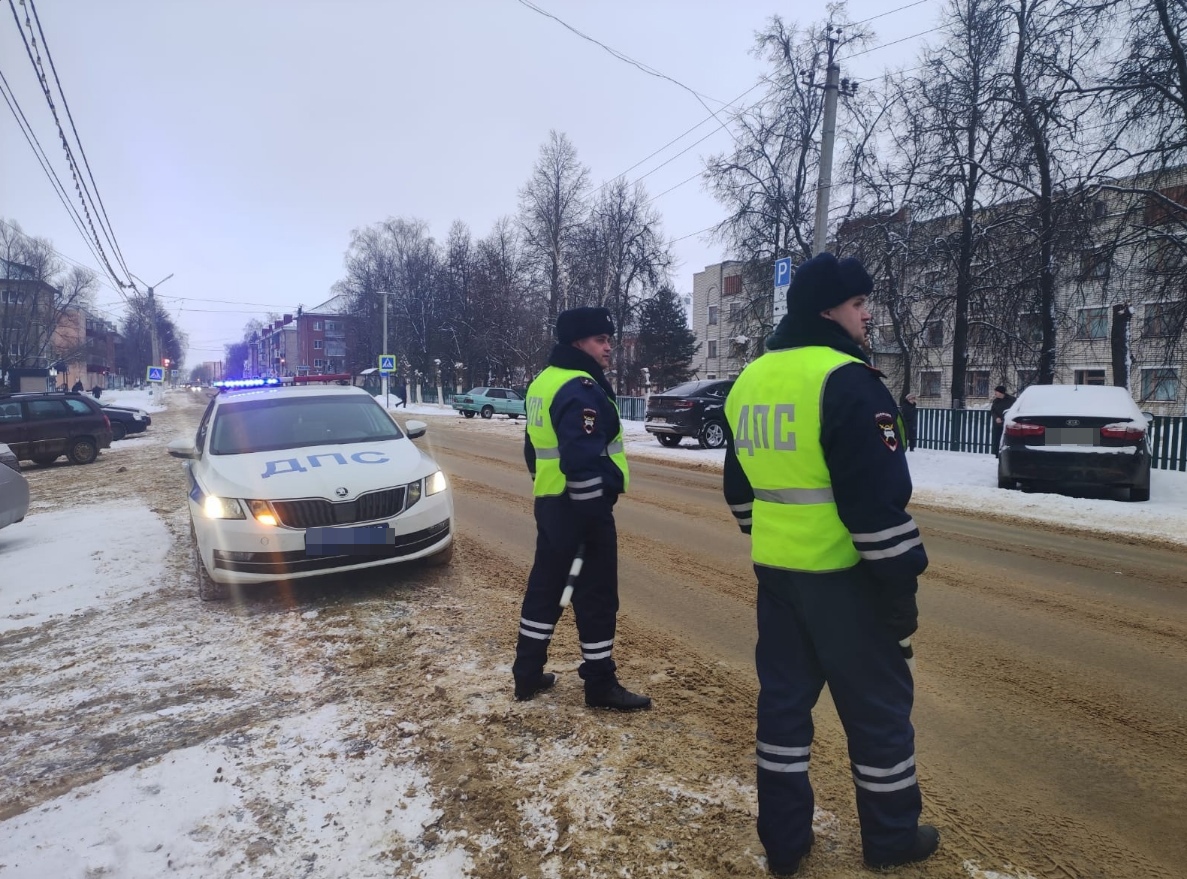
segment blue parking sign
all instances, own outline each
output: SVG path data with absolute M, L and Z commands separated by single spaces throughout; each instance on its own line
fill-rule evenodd
M 380 354 L 378 361 L 378 366 L 380 374 L 390 374 L 396 372 L 396 359 L 394 355 L 386 354 Z
M 159 367 L 149 366 L 147 369 L 147 381 L 152 382 L 164 382 L 164 367 Z
M 774 285 L 776 288 L 788 286 L 791 282 L 792 268 L 792 259 L 789 257 L 776 260 L 774 268 Z

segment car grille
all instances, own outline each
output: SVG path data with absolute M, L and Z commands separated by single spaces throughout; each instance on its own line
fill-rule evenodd
M 367 493 L 352 501 L 337 502 L 316 498 L 271 502 L 283 526 L 295 528 L 303 528 L 350 524 L 394 517 L 402 511 L 405 498 L 405 486 Z

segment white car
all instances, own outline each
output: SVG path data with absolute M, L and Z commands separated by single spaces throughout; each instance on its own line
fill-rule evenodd
M 444 473 L 432 459 L 411 441 L 427 432 L 425 422 L 407 421 L 405 430 L 362 388 L 334 385 L 280 385 L 260 382 L 261 386 L 225 387 L 209 402 L 194 439 L 178 439 L 168 445 L 168 454 L 186 460 L 194 541 L 194 570 L 202 600 L 226 597 L 230 587 L 346 572 L 418 559 L 446 565 L 451 560 L 454 523 L 452 494 Z
M 27 514 L 30 498 L 28 483 L 21 470 L 16 456 L 5 443 L 0 443 L 0 528 L 21 522 Z

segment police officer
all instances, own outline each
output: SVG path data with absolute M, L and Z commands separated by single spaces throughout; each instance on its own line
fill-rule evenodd
M 812 846 L 813 793 L 808 774 L 813 734 L 812 710 L 826 682 L 847 736 L 866 864 L 882 869 L 926 859 L 938 848 L 938 830 L 919 823 L 921 796 L 917 781 L 912 723 L 913 679 L 905 657 L 917 624 L 916 587 L 928 561 L 916 525 L 906 510 L 912 488 L 904 450 L 904 435 L 895 402 L 863 352 L 870 315 L 864 306 L 873 281 L 858 261 L 822 253 L 801 264 L 789 289 L 787 314 L 767 342 L 768 351 L 744 370 L 727 398 L 726 413 L 731 435 L 725 460 L 724 495 L 742 531 L 751 535 L 752 557 L 758 581 L 756 665 L 760 684 L 757 725 L 758 830 L 772 874 L 793 875 Z
M 650 698 L 627 691 L 617 680 L 613 651 L 618 605 L 617 540 L 613 508 L 619 494 L 627 490 L 629 475 L 615 395 L 603 372 L 610 362 L 614 325 L 608 308 L 584 307 L 561 312 L 555 325 L 558 342 L 549 356 L 548 365 L 527 389 L 525 459 L 532 475 L 537 538 L 535 557 L 522 607 L 513 673 L 516 700 L 526 701 L 555 684 L 555 674 L 544 672 L 548 648 L 562 610 L 559 603 L 574 556 L 583 548 L 584 561 L 572 598 L 583 661 L 578 671 L 584 682 L 587 706 L 627 711 L 650 708 Z

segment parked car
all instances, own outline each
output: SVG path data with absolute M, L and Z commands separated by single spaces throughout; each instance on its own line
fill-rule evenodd
M 1149 501 L 1152 456 L 1148 436 L 1149 422 L 1125 388 L 1081 385 L 1036 385 L 1025 388 L 1005 415 L 998 467 L 999 488 L 1065 483 L 1128 487 L 1130 501 Z
M 719 449 L 726 443 L 726 428 L 724 410 L 726 396 L 734 384 L 733 380 L 702 380 L 685 383 L 648 398 L 645 415 L 645 431 L 654 434 L 662 446 L 677 447 L 684 437 L 696 438 L 703 448 Z
M 202 600 L 224 598 L 232 587 L 347 572 L 418 559 L 446 565 L 451 559 L 454 528 L 452 492 L 438 464 L 411 441 L 427 432 L 425 422 L 408 420 L 404 431 L 365 389 L 334 384 L 229 388 L 211 398 L 194 438 L 170 442 L 167 453 L 186 460 L 193 542 L 192 564 Z
M 21 472 L 15 456 L 6 444 L 0 442 L 0 528 L 22 521 L 27 514 L 30 496 L 27 480 Z
M 496 414 L 503 414 L 514 420 L 525 414 L 525 396 L 514 389 L 491 387 L 476 387 L 461 395 L 455 395 L 452 400 L 452 407 L 468 418 L 473 418 L 477 414 L 486 419 L 490 419 Z
M 73 464 L 87 464 L 95 461 L 101 449 L 110 447 L 112 440 L 111 422 L 97 402 L 86 395 L 60 392 L 20 393 L 0 397 L 0 441 L 8 444 L 19 460 L 31 460 L 40 465 L 48 465 L 65 454 Z
M 146 431 L 151 424 L 151 417 L 143 410 L 134 408 L 111 405 L 102 405 L 102 410 L 108 417 L 112 427 L 113 441 L 123 440 L 127 435 Z

